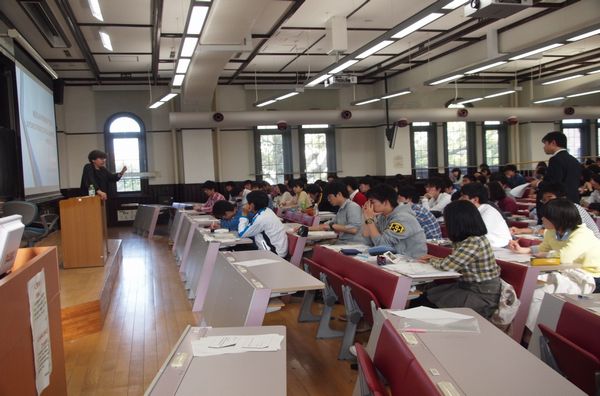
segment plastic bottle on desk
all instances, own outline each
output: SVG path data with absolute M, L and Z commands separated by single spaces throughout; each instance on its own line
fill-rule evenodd
M 88 195 L 90 196 L 94 196 L 96 195 L 96 191 L 93 184 L 90 184 L 88 190 Z

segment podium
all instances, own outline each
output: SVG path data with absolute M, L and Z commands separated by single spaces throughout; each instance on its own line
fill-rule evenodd
M 63 261 L 63 268 L 99 267 L 104 265 L 107 257 L 105 206 L 99 196 L 82 196 L 59 201 L 61 221 L 61 238 Z

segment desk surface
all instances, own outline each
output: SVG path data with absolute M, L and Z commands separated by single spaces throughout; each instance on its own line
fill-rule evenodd
M 316 290 L 324 288 L 324 284 L 319 280 L 271 252 L 258 250 L 260 251 L 250 251 L 228 252 L 223 253 L 232 264 L 236 264 L 236 262 L 263 259 L 278 260 L 275 262 L 256 266 L 248 267 L 236 266 L 247 278 L 258 280 L 265 288 L 269 288 L 273 292 L 290 292 L 304 290 Z M 232 262 L 230 258 L 234 258 Z M 244 270 L 248 271 L 245 274 Z
M 415 334 L 420 344 L 409 346 L 426 371 L 435 368 L 451 377 L 452 381 L 464 395 L 560 395 L 584 395 L 580 390 L 486 320 L 468 308 L 457 308 L 448 310 L 477 317 L 481 333 L 435 332 Z M 405 319 L 384 311 L 396 328 L 401 328 Z
M 565 301 L 587 310 L 599 316 L 600 316 L 600 293 L 590 294 L 582 296 L 574 294 L 554 294 L 554 296 Z
M 144 394 L 161 396 L 174 395 L 182 396 L 209 395 L 244 395 L 248 396 L 257 395 L 286 395 L 286 339 L 281 343 L 281 350 L 274 352 L 249 352 L 237 354 L 228 354 L 205 357 L 193 357 L 191 342 L 204 336 L 227 335 L 247 335 L 276 333 L 286 336 L 285 326 L 280 326 L 206 328 L 188 327 Z

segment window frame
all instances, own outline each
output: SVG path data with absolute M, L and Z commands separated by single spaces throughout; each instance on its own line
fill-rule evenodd
M 114 173 L 116 170 L 113 139 L 126 138 L 137 138 L 139 147 L 140 169 L 140 173 L 148 171 L 147 161 L 146 128 L 144 122 L 139 116 L 131 112 L 118 112 L 110 116 L 106 121 L 104 127 L 104 136 L 106 151 L 109 157 L 107 162 L 109 170 Z M 126 117 L 131 118 L 139 124 L 140 128 L 140 132 L 124 132 L 110 133 L 110 127 L 112 122 L 121 117 Z M 134 191 L 118 192 L 116 186 L 113 187 L 117 197 L 137 196 L 146 192 L 148 188 L 148 179 L 140 177 L 140 190 Z
M 483 162 L 489 165 L 489 161 L 487 157 L 487 147 L 486 130 L 498 130 L 498 155 L 499 153 L 498 165 L 490 165 L 490 169 L 494 171 L 499 171 L 500 167 L 508 162 L 508 135 L 507 126 L 505 122 L 500 121 L 500 124 L 496 125 L 485 125 L 485 122 L 482 122 L 482 152 Z M 494 170 L 495 167 L 499 168 Z
M 477 169 L 476 158 L 476 127 L 475 122 L 463 121 L 448 121 L 451 122 L 466 122 L 467 154 L 467 158 L 466 173 L 463 169 L 463 174 L 467 174 Z M 444 122 L 443 125 L 444 131 L 443 135 L 444 151 L 444 162 L 446 170 L 448 171 L 452 168 L 457 166 L 455 165 L 450 165 L 448 157 L 448 122 Z
M 302 177 L 307 179 L 305 149 L 305 135 L 310 134 L 319 134 L 324 133 L 326 138 L 327 162 L 327 175 L 337 175 L 337 167 L 335 147 L 335 128 L 332 124 L 325 128 L 304 128 L 300 125 L 298 128 L 299 134 L 298 136 L 299 140 L 299 161 L 301 178 Z
M 591 150 L 591 145 L 590 120 L 582 119 L 583 120 L 579 123 L 566 124 L 562 122 L 565 120 L 560 120 L 560 132 L 564 134 L 565 126 L 567 129 L 572 128 L 579 128 L 580 132 L 581 142 L 580 140 L 581 154 L 581 158 L 577 158 L 578 160 L 582 160 L 586 157 L 591 155 L 590 148 Z M 567 142 L 567 151 L 569 146 L 568 141 Z M 574 156 L 570 151 L 568 152 Z
M 286 130 L 272 129 L 259 130 L 256 126 L 254 129 L 254 142 L 255 164 L 255 179 L 259 181 L 263 180 L 262 168 L 261 136 L 270 135 L 281 135 L 282 137 L 283 156 L 284 174 L 283 173 L 284 180 L 287 178 L 291 178 L 293 169 L 292 154 L 292 149 L 291 128 L 288 126 Z
M 427 132 L 428 156 L 428 178 L 432 176 L 433 173 L 437 173 L 438 160 L 437 155 L 437 124 L 434 122 L 429 122 L 429 126 L 415 126 L 411 123 L 409 129 L 411 153 L 411 172 L 413 177 L 417 180 L 417 173 L 415 153 L 415 145 L 414 132 Z

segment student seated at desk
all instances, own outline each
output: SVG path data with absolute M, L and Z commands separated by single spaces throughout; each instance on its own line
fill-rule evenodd
M 259 250 L 268 250 L 273 252 L 282 257 L 287 256 L 288 242 L 286 230 L 281 221 L 273 211 L 268 208 L 269 198 L 265 192 L 261 191 L 253 191 L 247 194 L 247 204 L 242 207 L 242 216 L 239 221 L 238 231 L 240 237 L 254 237 L 255 243 Z
M 561 263 L 581 264 L 583 270 L 594 278 L 595 292 L 600 292 L 600 242 L 589 228 L 582 224 L 581 218 L 574 204 L 565 198 L 557 198 L 544 204 L 542 221 L 545 230 L 543 242 L 539 245 L 526 248 L 519 245 L 515 240 L 509 244 L 510 249 L 518 253 L 531 254 L 538 257 L 546 257 L 552 254 L 560 257 Z
M 477 208 L 470 201 L 458 200 L 448 204 L 444 210 L 444 217 L 449 239 L 453 242 L 453 252 L 445 258 L 437 258 L 427 255 L 420 259 L 427 261 L 434 267 L 441 270 L 453 270 L 461 273 L 462 277 L 456 282 L 426 287 L 423 295 L 411 302 L 411 306 L 425 305 L 430 307 L 449 308 L 466 307 L 474 310 L 488 320 L 498 307 L 501 289 L 500 274 L 500 268 L 497 264 L 492 248 L 486 235 L 487 229 Z
M 397 192 L 390 186 L 383 183 L 367 191 L 368 200 L 363 207 L 364 225 L 362 229 L 362 235 L 371 246 L 385 245 L 394 247 L 397 254 L 415 257 L 422 257 L 427 251 L 425 233 L 410 208 L 406 205 L 399 205 L 397 201 Z
M 228 201 L 217 201 L 213 207 L 213 216 L 220 220 L 219 224 L 214 223 L 209 227 L 213 229 L 218 228 L 226 228 L 230 231 L 238 231 L 239 221 L 243 210 L 236 208 L 238 206 Z
M 414 186 L 408 185 L 398 185 L 398 202 L 401 204 L 405 204 L 410 207 L 414 213 L 417 220 L 423 229 L 427 239 L 442 239 L 442 235 L 440 225 L 432 213 L 419 204 L 419 194 Z
M 194 206 L 194 210 L 206 213 L 212 213 L 212 209 L 214 204 L 218 201 L 225 200 L 225 197 L 217 191 L 217 184 L 213 181 L 208 181 L 204 183 L 202 188 L 204 192 L 208 197 L 207 201 L 203 204 Z
M 426 194 L 424 196 L 422 200 L 422 205 L 431 211 L 443 212 L 445 206 L 451 202 L 451 195 L 443 191 L 445 187 L 444 179 L 438 178 L 431 178 L 427 183 L 425 187 Z
M 349 194 L 344 184 L 337 182 L 333 182 L 328 185 L 325 193 L 330 204 L 339 208 L 334 219 L 332 221 L 308 228 L 313 231 L 321 230 L 324 231 L 335 231 L 338 235 L 338 243 L 359 242 L 363 241 L 360 232 L 362 221 L 362 212 L 360 207 L 354 202 L 349 199 Z
M 308 195 L 304 189 L 305 185 L 303 180 L 297 179 L 290 182 L 290 186 L 294 194 L 292 201 L 283 207 L 286 208 L 297 208 L 302 211 L 303 211 L 310 207 L 312 204 Z
M 361 208 L 367 202 L 367 198 L 363 193 L 359 191 L 359 184 L 357 179 L 348 175 L 347 177 L 344 177 L 343 182 L 345 184 L 348 191 L 350 195 L 349 196 L 350 200 L 358 204 Z

